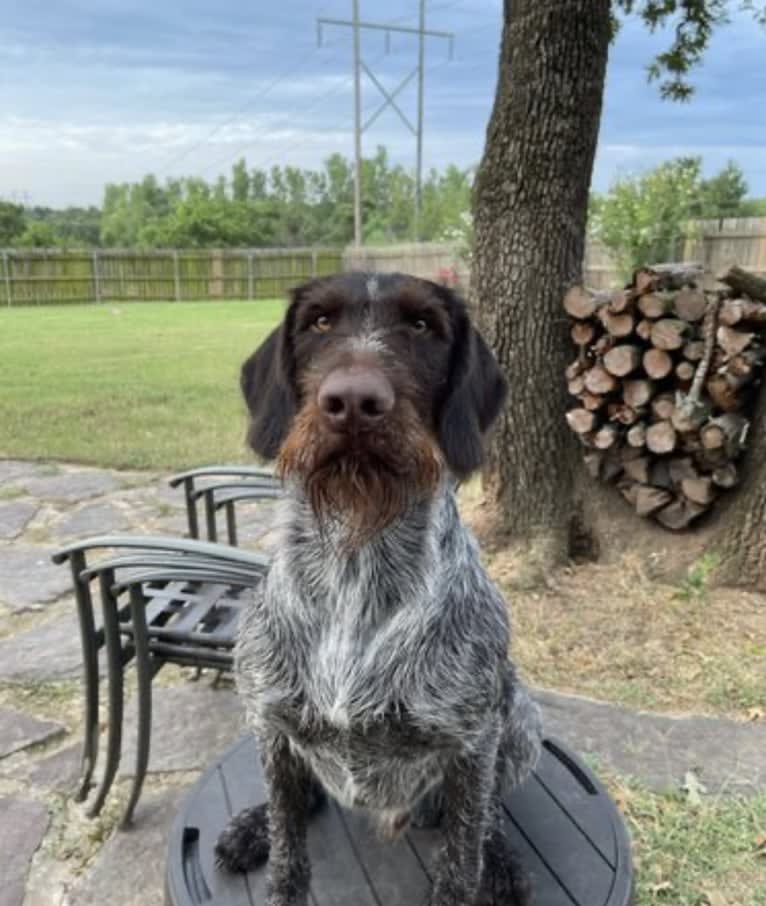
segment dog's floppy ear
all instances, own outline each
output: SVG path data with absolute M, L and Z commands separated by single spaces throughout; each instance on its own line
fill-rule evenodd
M 291 345 L 289 341 L 289 317 L 286 317 L 280 327 L 276 328 L 241 367 L 240 386 L 250 414 L 250 422 L 247 434 L 247 442 L 257 454 L 267 459 L 275 459 L 287 433 L 296 408 L 295 394 L 292 385 Z
M 461 303 L 456 317 L 455 332 L 446 397 L 443 402 L 438 423 L 440 445 L 450 470 L 459 478 L 464 478 L 481 466 L 484 458 L 483 437 L 499 414 L 507 394 L 507 383 L 492 352 L 476 329 L 472 327 Z

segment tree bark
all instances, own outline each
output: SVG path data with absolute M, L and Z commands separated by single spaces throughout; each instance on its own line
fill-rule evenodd
M 766 389 L 761 389 L 757 412 L 748 436 L 747 451 L 743 460 L 741 485 L 732 494 L 730 502 L 717 522 L 717 532 L 710 546 L 712 550 L 720 551 L 722 558 L 719 578 L 727 584 L 757 588 L 766 592 Z
M 562 378 L 568 362 L 568 327 L 561 315 L 561 301 L 568 288 L 580 280 L 584 246 L 588 197 L 600 119 L 609 42 L 610 0 L 505 0 L 503 33 L 496 96 L 475 188 L 475 240 L 472 289 L 483 331 L 510 382 L 510 398 L 489 443 L 485 488 L 499 518 L 500 528 L 538 554 L 542 569 L 567 558 L 570 528 L 576 515 L 574 475 L 581 466 L 579 450 L 563 416 L 567 406 L 566 385 Z

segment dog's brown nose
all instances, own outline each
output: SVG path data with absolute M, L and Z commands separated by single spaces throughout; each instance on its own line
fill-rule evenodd
M 334 369 L 322 382 L 318 392 L 318 404 L 325 419 L 334 430 L 344 430 L 356 428 L 367 429 L 375 427 L 393 407 L 395 401 L 393 388 L 390 382 L 382 372 L 374 369 L 355 367 Z

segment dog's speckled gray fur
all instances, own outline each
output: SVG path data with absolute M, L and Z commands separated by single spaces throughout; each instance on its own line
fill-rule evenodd
M 368 810 L 384 832 L 402 823 L 428 791 L 442 784 L 445 837 L 444 868 L 435 886 L 433 904 L 472 904 L 481 878 L 482 849 L 491 834 L 490 820 L 499 784 L 512 787 L 527 775 L 539 752 L 539 717 L 507 659 L 509 632 L 506 606 L 480 565 L 476 542 L 459 520 L 453 489 L 445 481 L 435 499 L 418 505 L 351 555 L 340 546 L 342 528 L 318 524 L 299 487 L 290 487 L 281 511 L 281 539 L 264 589 L 244 615 L 236 657 L 237 686 L 260 744 L 272 789 L 277 774 L 290 770 L 291 808 L 300 810 L 284 820 L 288 839 L 276 833 L 277 804 L 271 792 L 272 877 L 291 876 L 275 884 L 291 893 L 272 897 L 273 906 L 305 902 L 306 860 L 300 831 L 305 820 L 304 791 L 309 769 L 342 805 Z M 282 753 L 285 764 L 275 765 L 274 751 Z

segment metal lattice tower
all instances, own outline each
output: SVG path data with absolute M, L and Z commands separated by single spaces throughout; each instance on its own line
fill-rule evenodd
M 361 199 L 362 193 L 362 163 L 361 136 L 389 106 L 393 108 L 410 132 L 415 136 L 417 145 L 416 169 L 415 224 L 416 238 L 420 239 L 420 224 L 421 218 L 423 146 L 425 37 L 445 38 L 449 43 L 449 58 L 453 55 L 454 33 L 425 29 L 425 0 L 419 0 L 419 26 L 415 28 L 392 24 L 363 21 L 359 19 L 359 0 L 352 0 L 352 18 L 348 20 L 322 17 L 317 19 L 318 42 L 321 47 L 323 26 L 336 26 L 352 28 L 353 34 L 354 110 L 354 146 L 355 166 L 354 189 L 354 243 L 361 246 L 362 232 Z M 365 30 L 383 31 L 389 49 L 391 33 L 402 33 L 418 36 L 418 64 L 399 84 L 393 91 L 389 92 L 382 84 L 362 58 L 360 47 L 360 31 Z M 362 70 L 383 96 L 384 101 L 365 123 L 361 123 L 361 78 Z M 397 96 L 417 77 L 418 83 L 417 122 L 414 126 L 396 101 Z

